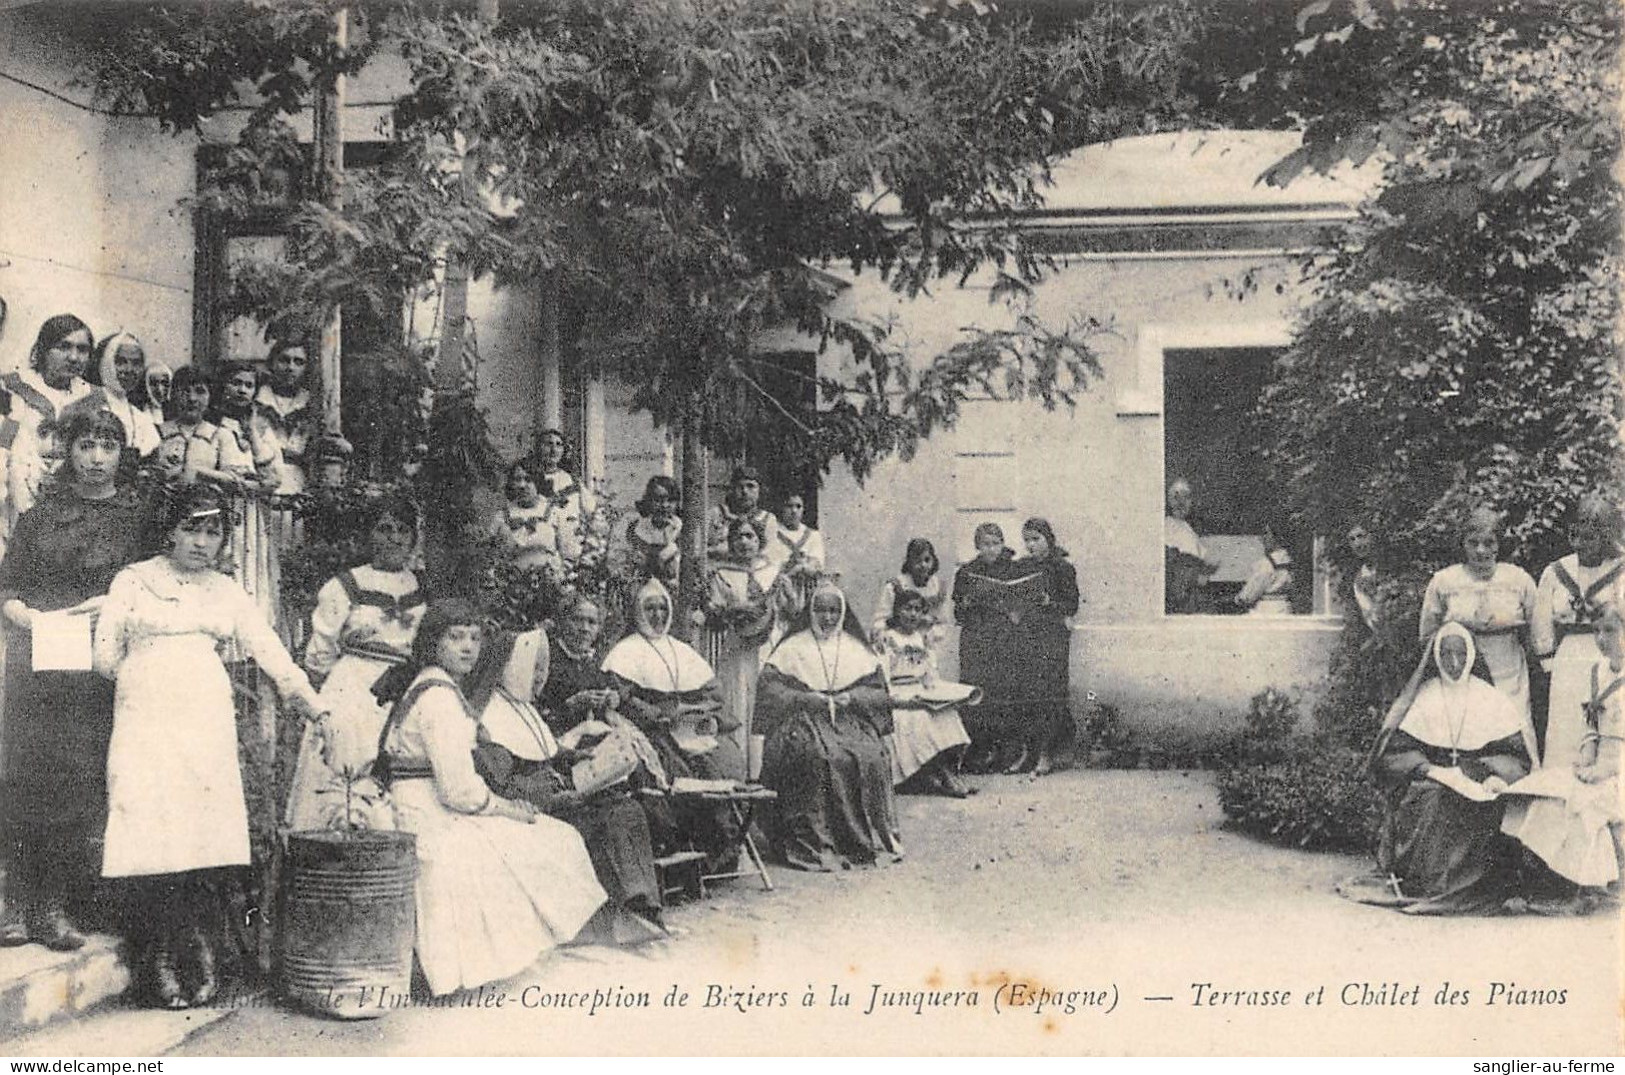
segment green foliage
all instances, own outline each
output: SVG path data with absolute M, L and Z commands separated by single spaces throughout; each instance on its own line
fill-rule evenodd
M 1374 717 L 1367 723 L 1363 714 L 1352 717 L 1325 703 L 1317 707 L 1314 728 L 1299 732 L 1299 704 L 1292 694 L 1270 687 L 1251 698 L 1245 730 L 1217 775 L 1221 806 L 1234 828 L 1273 842 L 1309 850 L 1370 850 L 1374 845 L 1380 818 L 1380 798 L 1365 774 L 1365 752 L 1378 724 Z
M 1537 567 L 1564 550 L 1560 535 L 1572 507 L 1588 491 L 1616 488 L 1622 475 L 1617 318 L 1619 191 L 1611 172 L 1618 150 L 1618 24 L 1613 7 L 1584 0 L 1463 6 L 1423 3 L 1386 15 L 1380 7 L 1339 37 L 1321 35 L 1277 75 L 1289 87 L 1317 86 L 1311 67 L 1333 61 L 1373 65 L 1373 99 L 1335 98 L 1322 86 L 1304 150 L 1277 169 L 1278 175 L 1384 149 L 1384 192 L 1311 266 L 1319 290 L 1265 396 L 1262 417 L 1280 432 L 1268 462 L 1299 519 L 1309 531 L 1337 535 L 1360 522 L 1375 538 L 1374 563 L 1387 575 L 1411 581 L 1458 557 L 1456 524 L 1467 502 L 1488 501 L 1509 515 L 1505 556 Z M 1331 4 L 1305 9 L 1311 26 L 1338 13 Z
M 1250 700 L 1243 741 L 1255 757 L 1263 753 L 1280 754 L 1284 751 L 1290 736 L 1300 721 L 1300 707 L 1295 695 L 1272 687 L 1257 694 Z
M 734 453 L 764 425 L 793 438 L 815 474 L 841 458 L 859 475 L 958 418 L 960 399 L 980 390 L 1065 407 L 1099 374 L 1089 319 L 1051 330 L 1020 311 L 1019 302 L 1048 265 L 1023 239 L 1015 214 L 1039 205 L 1050 158 L 1083 142 L 1155 128 L 1188 105 L 1179 80 L 1190 73 L 1195 11 L 1180 4 L 1134 11 L 1105 3 L 1063 20 L 1027 20 L 955 0 L 923 5 L 903 0 L 717 0 L 699 5 L 623 0 L 504 4 L 498 23 L 460 17 L 441 4 L 351 3 L 353 51 L 339 56 L 323 36 L 329 5 L 312 0 L 258 0 L 196 8 L 128 5 L 93 66 L 105 96 L 121 105 L 146 108 L 175 130 L 191 129 L 250 84 L 260 100 L 238 142 L 218 160 L 197 200 L 212 211 L 244 215 L 285 200 L 290 243 L 282 260 L 241 266 L 229 304 L 266 322 L 317 325 L 336 304 L 379 309 L 435 282 L 435 268 L 450 252 L 477 275 L 517 282 L 551 270 L 570 282 L 578 332 L 598 343 L 599 359 L 641 388 L 633 402 L 663 424 L 683 423 L 685 400 L 712 400 L 695 430 L 712 449 Z M 411 66 L 411 89 L 395 110 L 395 150 L 379 170 L 350 174 L 339 210 L 318 203 L 284 118 L 338 71 L 353 70 L 386 40 Z M 920 370 L 889 326 L 831 312 L 828 268 L 878 272 L 906 295 L 989 272 L 993 298 L 1018 302 L 1005 330 L 976 331 Z M 789 394 L 764 390 L 759 345 L 766 332 L 789 327 L 852 355 L 842 372 Z
M 1300 748 L 1278 761 L 1246 762 L 1221 771 L 1218 778 L 1221 807 L 1234 827 L 1253 836 L 1304 850 L 1370 851 L 1375 845 L 1381 818 L 1380 800 L 1374 787 L 1363 776 L 1364 753 L 1328 744 L 1319 749 Z

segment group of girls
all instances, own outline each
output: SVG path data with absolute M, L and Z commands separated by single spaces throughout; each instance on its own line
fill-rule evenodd
M 299 347 L 280 346 L 264 385 L 253 371 L 226 370 L 218 409 L 208 381 L 148 358 L 137 339 L 122 331 L 97 341 L 83 320 L 67 313 L 46 320 L 35 339 L 26 368 L 3 379 L 4 533 L 8 540 L 0 567 L 0 616 L 4 620 L 7 658 L 0 763 L 6 891 L 0 945 L 39 944 L 65 951 L 84 945 L 81 923 L 111 918 L 99 878 L 129 879 L 132 932 L 144 978 L 172 1003 L 206 1001 L 217 987 L 216 965 L 242 920 L 241 908 L 221 910 L 238 893 L 220 869 L 247 863 L 248 843 L 231 671 L 251 661 L 282 691 L 292 712 L 315 713 L 314 695 L 272 629 L 275 600 L 274 549 L 242 540 L 232 507 L 285 487 L 283 437 L 258 415 L 256 401 L 272 400 L 297 416 L 305 362 Z M 143 468 L 159 479 L 136 488 Z
M 413 568 L 420 514 L 410 501 L 386 498 L 367 523 L 368 558 L 320 588 L 300 663 L 276 633 L 276 574 L 266 570 L 266 497 L 302 490 L 314 431 L 304 349 L 276 344 L 265 380 L 249 365 L 227 365 L 218 383 L 151 361 L 127 333 L 96 342 L 85 323 L 64 314 L 42 327 L 28 371 L 9 378 L 8 493 L 17 520 L 0 572 L 0 609 L 9 635 L 3 752 L 7 890 L 0 944 L 83 945 L 75 897 L 99 879 L 123 881 L 141 985 L 157 1004 L 176 1008 L 208 1002 L 245 951 L 243 874 L 252 854 L 232 680 L 235 662 L 253 662 L 306 729 L 283 820 L 293 830 L 355 824 L 405 829 L 419 838 L 418 955 L 427 987 L 436 994 L 505 976 L 578 935 L 630 943 L 664 936 L 656 855 L 698 848 L 717 870 L 738 850 L 737 820 L 724 803 L 669 792 L 683 782 L 759 778 L 779 794 L 770 831 L 780 859 L 801 868 L 833 870 L 900 857 L 894 785 L 966 795 L 954 772 L 969 737 L 952 706 L 897 706 L 896 687 L 937 684 L 943 592 L 930 542 L 915 541 L 868 628 L 824 571 L 824 545 L 793 495 L 776 518 L 759 506 L 760 479 L 742 468 L 716 522 L 729 554 L 718 559 L 703 611 L 707 656 L 673 636 L 677 496 L 670 479 L 652 479 L 628 539 L 632 631 L 603 650 L 604 608 L 572 595 L 548 633 L 490 634 L 472 605 L 429 601 Z M 1045 576 L 1044 615 L 1005 618 L 1003 646 L 1024 656 L 1076 607 L 1076 581 L 1046 522 L 1030 521 L 1023 565 Z M 511 476 L 518 509 L 541 507 L 558 534 L 583 532 L 593 506 L 561 467 L 562 438 L 549 434 L 543 458 Z M 1059 677 L 1011 687 L 992 657 L 982 665 L 991 710 L 1065 703 L 1065 643 Z M 1050 716 L 989 725 L 988 738 L 1016 737 L 1042 755 L 1056 721 Z M 88 660 L 60 663 L 64 625 L 77 622 L 92 639 Z M 980 571 L 999 571 L 1014 555 L 979 531 Z M 131 464 L 144 462 L 161 480 L 157 499 L 138 497 Z M 999 617 L 964 606 L 996 651 Z
M 1573 551 L 1546 568 L 1538 585 L 1521 567 L 1500 561 L 1501 521 L 1490 509 L 1473 510 L 1462 529 L 1463 560 L 1434 574 L 1423 598 L 1418 631 L 1426 651 L 1410 683 L 1392 708 L 1371 760 L 1387 805 L 1375 879 L 1345 887 L 1354 898 L 1401 907 L 1411 913 L 1458 913 L 1520 909 L 1571 912 L 1588 908 L 1618 892 L 1622 869 L 1620 760 L 1625 677 L 1620 615 L 1622 594 L 1621 519 L 1618 507 L 1597 496 L 1581 502 L 1569 534 Z M 1550 686 L 1543 727 L 1531 702 L 1531 660 L 1541 660 L 1550 667 Z

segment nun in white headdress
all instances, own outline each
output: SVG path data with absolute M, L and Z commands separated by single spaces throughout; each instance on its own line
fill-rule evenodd
M 1500 832 L 1504 803 L 1499 794 L 1530 771 L 1523 735 L 1524 717 L 1515 702 L 1491 684 L 1470 630 L 1449 622 L 1438 630 L 1409 684 L 1391 709 L 1373 754 L 1372 770 L 1387 799 L 1375 877 L 1344 883 L 1342 894 L 1361 901 L 1398 907 L 1412 914 L 1494 913 L 1517 891 L 1516 845 Z
M 582 835 L 598 878 L 611 898 L 600 912 L 604 934 L 617 943 L 632 944 L 663 938 L 661 889 L 656 875 L 649 822 L 632 792 L 634 783 L 648 784 L 635 747 L 616 738 L 627 734 L 608 721 L 588 718 L 556 737 L 534 702 L 541 683 L 546 682 L 550 651 L 547 637 L 541 629 L 496 637 L 483 650 L 470 677 L 469 702 L 480 717 L 474 758 L 477 771 L 495 794 L 529 803 L 545 813 L 569 822 Z M 599 786 L 582 786 L 577 779 L 591 780 L 597 774 Z
M 734 730 L 724 719 L 720 686 L 713 669 L 695 649 L 669 634 L 676 606 L 664 584 L 651 578 L 634 593 L 632 615 L 635 631 L 619 641 L 605 656 L 601 669 L 612 676 L 621 714 L 630 719 L 656 749 L 665 774 L 674 784 L 684 778 L 721 779 L 743 767 L 732 738 L 724 733 Z M 729 859 L 737 855 L 736 826 L 726 804 L 680 803 L 650 811 L 657 854 L 690 847 L 712 854 L 714 871 L 723 873 Z
M 902 858 L 887 737 L 893 728 L 891 705 L 880 662 L 863 639 L 863 631 L 840 589 L 825 580 L 812 591 L 807 620 L 778 644 L 768 658 L 759 679 L 755 718 L 757 730 L 765 735 L 762 783 L 778 792 L 773 844 L 784 862 L 801 869 L 828 871 Z

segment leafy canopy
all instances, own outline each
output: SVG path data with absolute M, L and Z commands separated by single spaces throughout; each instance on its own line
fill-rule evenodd
M 694 399 L 708 400 L 698 431 L 709 446 L 729 451 L 768 427 L 819 471 L 841 457 L 861 478 L 881 456 L 911 452 L 921 437 L 954 421 L 966 394 L 986 392 L 1064 406 L 1100 371 L 1088 341 L 1096 322 L 1046 327 L 1020 311 L 1020 300 L 1047 267 L 1015 227 L 1015 214 L 1038 205 L 1051 158 L 1082 143 L 1155 128 L 1189 106 L 1181 87 L 1196 18 L 1184 4 L 1133 10 L 1106 3 L 1048 23 L 951 0 L 923 6 L 902 0 L 561 0 L 506 4 L 494 24 L 447 4 L 353 5 L 357 53 L 336 55 L 320 32 L 330 5 L 306 0 L 257 0 L 251 4 L 134 8 L 98 72 L 113 99 L 152 110 L 173 129 L 191 128 L 251 87 L 263 100 L 203 201 L 222 211 L 245 211 L 264 194 L 264 173 L 292 144 L 285 118 L 324 80 L 386 47 L 410 63 L 412 89 L 395 107 L 395 152 L 381 169 L 350 175 L 341 209 L 296 195 L 287 260 L 243 269 L 232 311 L 313 324 L 337 302 L 382 307 L 390 297 L 431 285 L 447 253 L 506 283 L 556 272 L 601 360 L 640 387 L 635 402 L 664 424 L 681 420 Z M 1000 331 L 969 330 L 954 348 L 914 364 L 887 323 L 832 312 L 830 271 L 876 272 L 907 295 L 991 273 L 994 297 L 1018 304 Z M 851 362 L 791 393 L 767 386 L 799 376 L 758 351 L 765 332 L 788 327 L 850 352 Z

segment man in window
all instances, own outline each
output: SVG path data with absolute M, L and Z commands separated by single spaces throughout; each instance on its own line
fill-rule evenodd
M 1165 612 L 1187 614 L 1200 612 L 1203 587 L 1218 566 L 1204 543 L 1187 520 L 1193 501 L 1192 486 L 1183 478 L 1177 478 L 1167 487 L 1165 526 Z

